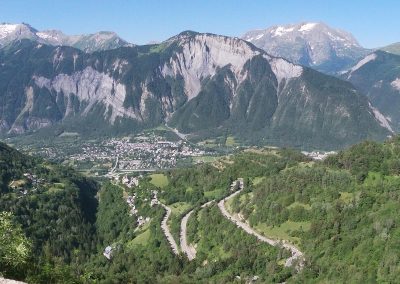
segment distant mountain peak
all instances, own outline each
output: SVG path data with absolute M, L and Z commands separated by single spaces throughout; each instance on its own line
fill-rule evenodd
M 330 27 L 324 23 L 320 22 L 301 22 L 301 23 L 273 26 L 267 29 L 250 31 L 244 34 L 242 38 L 247 41 L 266 51 L 268 53 L 275 56 L 283 57 L 295 63 L 313 67 L 321 71 L 328 73 L 335 73 L 353 64 L 355 61 L 368 53 L 366 49 L 362 48 L 358 42 L 350 33 Z
M 124 46 L 132 46 L 132 45 L 118 36 L 115 32 L 107 31 L 101 31 L 93 34 L 75 35 L 67 35 L 58 30 L 49 30 L 39 31 L 35 29 L 28 24 L 23 23 L 21 24 L 16 24 L 4 23 L 0 25 L 0 46 L 21 39 L 28 39 L 40 42 L 45 44 L 57 46 L 71 46 L 82 50 L 86 52 L 91 52 L 101 50 L 113 49 Z

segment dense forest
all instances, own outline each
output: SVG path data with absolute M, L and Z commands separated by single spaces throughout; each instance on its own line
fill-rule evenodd
M 73 170 L 44 162 L 37 159 L 25 156 L 1 143 L 0 145 L 0 181 L 1 235 L 0 243 L 8 246 L 0 245 L 0 273 L 7 277 L 27 280 L 28 282 L 39 283 L 60 282 L 67 278 L 73 281 L 81 274 L 83 265 L 87 260 L 96 244 L 95 223 L 96 219 L 97 201 L 95 197 L 98 185 L 93 181 L 75 173 Z M 20 255 L 19 257 L 9 257 L 9 255 Z M 21 255 L 21 246 L 25 249 Z M 8 235 L 11 230 L 12 234 Z
M 399 236 L 400 138 L 396 137 L 384 143 L 363 142 L 329 157 L 323 161 L 312 161 L 298 152 L 287 149 L 250 148 L 212 162 L 183 169 L 170 170 L 159 175 L 165 177 L 165 182 L 155 182 L 151 175 L 141 177 L 139 185 L 131 189 L 117 182 L 104 182 L 100 184 L 69 169 L 25 156 L 2 144 L 0 151 L 0 204 L 2 211 L 0 215 L 0 273 L 6 277 L 25 280 L 30 283 L 238 283 L 256 279 L 260 283 L 396 283 L 400 267 L 398 255 L 400 250 Z M 255 237 L 238 228 L 221 214 L 216 202 L 230 194 L 230 186 L 239 176 L 244 179 L 244 190 L 226 203 L 227 210 L 245 221 L 262 235 L 294 244 L 305 254 L 305 265 L 300 271 L 283 265 L 289 254 L 287 250 L 258 241 Z M 183 216 L 193 209 L 187 228 L 188 240 L 197 250 L 196 258 L 190 262 L 182 252 L 174 256 L 160 225 L 165 215 L 164 208 L 149 202 L 158 193 L 159 201 L 173 209 L 168 224 L 175 239 L 179 241 L 180 225 Z M 134 196 L 137 213 L 132 214 L 127 200 Z M 108 259 L 102 253 L 107 246 L 113 249 L 112 258 Z M 143 224 L 137 224 L 139 215 L 147 221 Z M 200 205 L 212 200 L 216 201 L 205 208 Z

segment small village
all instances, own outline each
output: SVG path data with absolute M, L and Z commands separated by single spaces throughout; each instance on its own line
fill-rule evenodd
M 308 157 L 314 160 L 323 160 L 330 155 L 336 154 L 338 152 L 332 151 L 327 152 L 321 151 L 311 151 L 313 152 L 302 151 L 302 155 L 303 154 Z
M 110 178 L 114 172 L 124 173 L 146 171 L 150 171 L 173 168 L 178 166 L 180 161 L 185 161 L 191 158 L 210 155 L 209 151 L 203 149 L 185 140 L 168 141 L 163 137 L 153 133 L 132 137 L 114 138 L 97 141 L 87 141 L 65 142 L 65 144 L 55 145 L 43 145 L 36 151 L 38 155 L 55 162 L 60 162 L 71 166 L 82 171 L 85 171 L 95 176 L 102 176 L 108 173 Z M 33 149 L 28 148 L 23 150 L 30 151 Z

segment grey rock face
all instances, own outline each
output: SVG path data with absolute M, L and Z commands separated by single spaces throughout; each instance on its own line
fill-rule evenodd
M 322 23 L 301 23 L 279 26 L 274 26 L 264 30 L 258 30 L 250 31 L 242 36 L 243 39 L 252 43 L 272 55 L 276 56 L 283 57 L 295 63 L 311 67 L 326 73 L 334 73 L 344 69 L 361 57 L 367 54 L 368 50 L 364 49 L 350 33 L 337 29 L 332 28 Z

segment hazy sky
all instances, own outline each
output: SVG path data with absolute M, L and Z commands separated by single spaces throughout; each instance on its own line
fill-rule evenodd
M 277 0 L 273 1 L 267 0 L 172 0 L 53 0 L 0 0 L 0 22 L 18 23 L 23 22 L 28 23 L 39 30 L 48 29 L 59 29 L 68 34 L 93 33 L 102 30 L 115 31 L 124 39 L 137 44 L 143 44 L 153 40 L 162 41 L 184 30 L 192 30 L 202 32 L 208 32 L 232 36 L 240 36 L 245 32 L 252 29 L 268 27 L 274 25 L 311 21 L 322 21 L 334 27 L 346 30 L 352 33 L 364 47 L 377 47 L 400 41 L 400 0 Z

